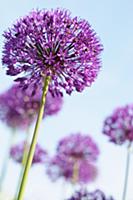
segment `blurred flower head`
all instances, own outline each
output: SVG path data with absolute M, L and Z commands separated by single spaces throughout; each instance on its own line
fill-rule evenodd
M 58 154 L 63 154 L 65 156 L 69 157 L 70 160 L 86 160 L 93 161 L 97 160 L 99 154 L 99 150 L 97 145 L 93 139 L 88 135 L 86 135 L 79 133 L 75 134 L 72 134 L 61 139 L 58 144 L 57 149 Z
M 10 155 L 13 160 L 18 163 L 22 163 L 23 156 L 25 145 L 28 145 L 28 149 L 27 147 L 28 150 L 29 146 L 28 144 L 25 144 L 25 142 L 20 142 L 22 143 L 12 146 L 12 148 L 10 150 Z M 37 143 L 33 159 L 32 164 L 43 163 L 47 162 L 48 158 L 48 155 L 46 151 L 38 144 Z
M 113 114 L 106 118 L 105 123 L 104 121 L 103 133 L 108 136 L 109 136 L 111 142 L 113 142 L 120 145 L 126 142 L 132 142 L 133 140 L 133 104 L 117 108 L 113 113 Z
M 49 89 L 52 95 L 63 95 L 63 88 L 69 95 L 75 90 L 79 92 L 83 91 L 85 87 L 90 86 L 97 76 L 101 65 L 100 58 L 100 54 L 103 48 L 98 37 L 95 32 L 90 25 L 86 20 L 79 19 L 76 17 L 72 18 L 67 10 L 54 9 L 56 10 L 35 10 L 30 13 L 26 16 L 20 19 L 10 28 L 6 31 L 4 33 L 5 42 L 3 50 L 3 56 L 2 60 L 7 69 L 7 74 L 13 76 L 17 76 L 16 81 L 19 81 L 23 87 L 27 87 L 32 84 L 33 84 L 35 88 L 42 86 L 42 76 L 51 76 L 51 81 Z
M 35 119 L 37 115 L 39 109 L 41 97 L 41 90 L 38 89 L 33 95 L 33 91 L 31 87 L 29 87 L 25 90 L 22 90 L 18 84 L 16 84 L 4 93 L 0 95 L 0 119 L 5 122 L 9 126 L 13 128 L 27 128 Z M 45 108 L 44 117 L 50 115 L 56 114 L 61 109 L 63 102 L 63 101 L 62 97 L 53 97 L 50 92 L 49 94 L 48 92 L 46 99 L 46 103 Z
M 97 190 L 93 192 L 89 192 L 82 190 L 77 192 L 73 195 L 75 196 L 73 196 L 67 200 L 114 200 L 114 198 L 112 197 L 106 197 L 104 193 L 100 190 Z
M 63 178 L 68 181 L 75 183 L 85 183 L 85 184 L 89 182 L 94 181 L 97 176 L 97 172 L 98 172 L 97 168 L 94 163 L 97 159 L 99 154 L 99 150 L 96 144 L 91 137 L 87 135 L 83 135 L 79 133 L 77 134 L 73 134 L 64 138 L 60 140 L 58 145 L 56 154 L 50 161 L 47 172 L 50 177 L 53 179 L 51 180 L 56 180 L 59 178 Z M 74 174 L 77 173 L 76 175 L 76 179 L 74 178 Z

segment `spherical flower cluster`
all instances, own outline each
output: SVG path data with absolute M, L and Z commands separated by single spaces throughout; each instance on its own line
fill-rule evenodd
M 93 192 L 81 191 L 83 190 L 76 192 L 74 196 L 73 196 L 69 199 L 67 200 L 114 200 L 114 198 L 113 197 L 109 197 L 107 198 L 104 193 L 100 190 L 97 190 Z
M 117 108 L 113 113 L 113 114 L 108 117 L 107 118 L 104 123 L 103 133 L 108 136 L 110 137 L 110 141 L 120 145 L 126 142 L 130 142 L 133 141 L 133 104 Z
M 96 160 L 99 154 L 99 149 L 90 136 L 86 135 L 83 135 L 79 133 L 77 134 L 73 134 L 64 138 L 59 142 L 56 155 L 52 158 L 49 164 L 49 167 L 47 171 L 48 175 L 54 180 L 58 179 L 60 177 L 64 178 L 65 180 L 70 181 L 74 183 L 85 183 L 85 184 L 89 182 L 94 181 L 97 175 L 97 169 L 94 163 Z M 74 176 L 74 174 L 77 173 L 76 176 L 76 180 Z
M 17 84 L 13 86 L 3 94 L 0 95 L 0 119 L 5 122 L 9 126 L 13 128 L 27 128 L 34 120 L 38 112 L 40 104 L 41 96 L 41 90 L 37 89 L 33 96 L 33 91 L 31 87 L 25 90 L 21 90 L 23 89 Z M 49 93 L 48 93 L 46 98 L 46 102 L 44 116 L 52 115 L 55 114 L 61 109 L 63 101 L 62 97 L 54 97 Z
M 9 30 L 4 33 L 5 42 L 3 50 L 3 56 L 2 60 L 7 69 L 7 74 L 13 76 L 17 76 L 16 81 L 19 81 L 23 87 L 28 87 L 28 85 L 34 84 L 34 87 L 42 86 L 42 77 L 49 76 L 51 77 L 51 81 L 49 89 L 53 95 L 62 95 L 63 89 L 69 94 L 70 94 L 75 90 L 79 92 L 83 91 L 85 87 L 90 86 L 97 76 L 101 65 L 100 58 L 100 54 L 103 48 L 98 37 L 95 32 L 91 27 L 89 23 L 85 20 L 79 19 L 76 17 L 72 18 L 67 10 L 54 9 L 49 11 L 45 10 L 34 10 L 28 15 L 24 17 L 19 19 Z
M 19 144 L 15 145 L 11 147 L 10 151 L 10 155 L 13 160 L 18 163 L 22 163 L 23 156 L 25 145 L 29 145 L 24 143 L 26 142 L 22 142 Z M 48 158 L 48 155 L 46 151 L 41 147 L 39 146 L 41 145 L 37 144 L 36 147 L 33 159 L 32 164 L 43 163 L 47 162 Z
M 70 158 L 68 159 L 75 160 L 86 160 L 93 161 L 97 160 L 99 154 L 99 150 L 97 145 L 92 138 L 88 135 L 84 135 L 80 133 L 76 133 L 78 134 L 72 134 L 69 136 L 67 136 L 60 140 L 57 148 L 57 152 L 66 156 Z

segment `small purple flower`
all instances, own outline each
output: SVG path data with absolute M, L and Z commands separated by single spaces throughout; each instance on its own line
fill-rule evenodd
M 69 95 L 75 90 L 79 92 L 83 91 L 85 87 L 89 87 L 96 78 L 98 74 L 99 70 L 101 66 L 100 58 L 100 54 L 103 49 L 99 39 L 94 31 L 86 20 L 79 19 L 76 17 L 72 18 L 67 10 L 54 9 L 49 11 L 45 10 L 34 10 L 28 15 L 20 19 L 9 29 L 4 34 L 5 42 L 3 50 L 3 56 L 2 60 L 7 69 L 7 74 L 13 76 L 17 76 L 16 81 L 20 82 L 23 87 L 25 88 L 32 84 L 36 88 L 41 85 L 42 87 L 42 76 L 51 76 L 51 81 L 50 85 L 49 90 L 53 95 L 63 95 L 63 88 Z
M 13 160 L 18 163 L 22 163 L 23 156 L 25 144 L 25 142 L 23 142 L 19 144 L 13 146 L 10 151 L 10 155 Z M 35 153 L 33 159 L 32 164 L 43 163 L 47 162 L 48 158 L 47 152 L 41 147 L 40 146 L 38 143 L 36 146 Z
M 121 145 L 126 142 L 132 142 L 133 140 L 133 104 L 117 108 L 113 113 L 113 114 L 106 118 L 105 123 L 104 121 L 103 133 L 108 136 L 110 137 L 110 141 L 115 143 Z
M 39 109 L 41 96 L 41 90 L 37 89 L 33 96 L 33 91 L 31 87 L 28 87 L 28 89 L 24 90 L 21 89 L 18 84 L 17 84 L 13 86 L 3 94 L 0 95 L 0 119 L 5 122 L 9 126 L 13 128 L 27 128 L 34 120 L 35 119 Z M 63 101 L 62 97 L 53 97 L 49 92 L 46 99 L 46 103 L 44 117 L 49 115 L 53 115 L 57 113 L 58 113 L 62 106 L 63 102 Z
M 48 175 L 54 180 L 59 179 L 57 178 L 61 177 L 68 181 L 75 183 L 83 183 L 85 184 L 89 182 L 94 181 L 97 176 L 97 171 L 98 171 L 96 167 L 93 163 L 96 161 L 99 154 L 99 150 L 97 146 L 90 136 L 86 135 L 83 135 L 79 133 L 80 134 L 73 134 L 69 136 L 67 136 L 61 140 L 60 141 L 58 145 L 56 154 L 51 160 L 49 164 L 49 167 L 47 171 Z M 75 181 L 74 175 L 75 171 L 77 173 L 76 177 Z
M 82 190 L 77 192 L 73 195 L 75 196 L 73 196 L 67 200 L 114 200 L 114 198 L 112 197 L 106 197 L 104 193 L 100 190 L 97 190 L 93 192 L 88 192 L 84 190 Z

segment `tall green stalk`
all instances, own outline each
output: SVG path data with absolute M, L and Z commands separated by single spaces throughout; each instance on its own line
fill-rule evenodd
M 2 169 L 0 175 L 0 191 L 2 191 L 3 185 L 6 175 L 8 168 L 8 166 L 10 158 L 10 149 L 14 141 L 15 136 L 16 134 L 15 133 L 15 129 L 12 129 L 12 132 L 11 132 L 8 144 L 4 158 L 4 163 L 3 161 Z
M 122 200 L 126 200 L 127 191 L 128 183 L 129 173 L 130 161 L 130 157 L 131 151 L 130 153 L 131 147 L 131 142 L 130 142 L 127 148 L 127 152 L 126 167 L 125 174 L 124 187 L 123 191 Z
M 39 132 L 40 123 L 41 123 L 43 116 L 46 99 L 46 96 L 47 94 L 50 81 L 50 77 L 49 76 L 44 78 L 44 84 L 42 96 L 41 103 L 40 102 L 40 107 L 37 120 L 36 123 L 34 132 L 32 140 L 29 151 L 28 156 L 27 158 L 25 167 L 20 188 L 17 200 L 23 200 L 24 198 L 24 194 L 25 190 L 28 177 L 29 172 L 32 162 L 35 150 L 36 145 Z

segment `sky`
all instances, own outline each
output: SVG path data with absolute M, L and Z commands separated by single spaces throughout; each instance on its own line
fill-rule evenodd
M 38 8 L 65 8 L 70 10 L 73 16 L 78 16 L 89 21 L 89 22 L 98 34 L 104 47 L 104 51 L 101 56 L 102 60 L 102 67 L 97 79 L 91 88 L 87 88 L 83 93 L 74 93 L 70 96 L 66 95 L 64 97 L 64 104 L 61 111 L 58 115 L 45 119 L 41 125 L 38 142 L 47 149 L 53 155 L 58 141 L 62 137 L 70 134 L 79 132 L 91 135 L 98 145 L 101 153 L 97 163 L 99 170 L 99 175 L 96 181 L 88 186 L 89 191 L 99 188 L 106 192 L 105 193 L 113 195 L 116 200 L 121 200 L 123 185 L 126 156 L 126 146 L 120 147 L 108 142 L 108 138 L 102 134 L 102 128 L 105 117 L 110 114 L 118 106 L 122 106 L 133 102 L 133 95 L 132 91 L 133 79 L 133 68 L 132 64 L 133 46 L 133 0 L 98 0 L 81 0 L 27 0 L 11 1 L 5 0 L 0 3 L 0 59 L 2 54 L 3 39 L 2 35 L 4 30 L 6 29 L 21 16 L 23 16 L 33 9 Z M 34 166 L 30 172 L 26 193 L 26 200 L 30 199 L 35 200 L 63 200 L 63 195 L 68 195 L 73 190 L 70 185 L 65 185 L 60 181 L 57 183 L 52 183 L 47 177 L 43 166 Z M 4 192 L 8 196 L 13 195 L 17 182 L 20 166 L 10 161 L 7 175 L 4 186 Z M 1 147 L 0 156 L 0 160 L 1 164 L 4 157 L 6 146 L 10 137 L 10 130 L 0 122 L 0 143 Z M 1 63 L 0 72 L 0 91 L 1 93 L 11 86 L 13 83 L 13 78 L 6 75 L 4 68 Z M 131 160 L 127 200 L 133 200 L 132 180 L 133 160 Z M 17 140 L 22 140 L 24 137 L 23 130 L 18 135 Z M 31 127 L 32 132 L 34 127 Z

